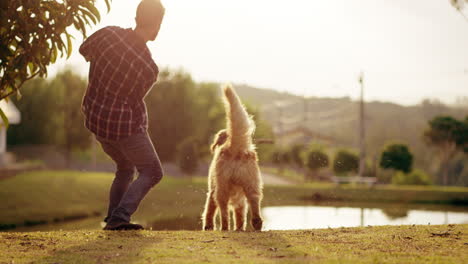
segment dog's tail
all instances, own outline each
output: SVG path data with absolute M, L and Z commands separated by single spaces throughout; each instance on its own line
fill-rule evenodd
M 224 88 L 225 107 L 227 118 L 227 131 L 229 135 L 228 141 L 231 148 L 242 151 L 246 150 L 252 146 L 252 135 L 255 129 L 255 125 L 251 116 L 247 112 L 245 107 L 240 100 L 234 89 L 231 85 L 226 85 Z

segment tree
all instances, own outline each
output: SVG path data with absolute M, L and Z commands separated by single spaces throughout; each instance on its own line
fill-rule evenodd
M 86 25 L 96 24 L 100 19 L 100 14 L 95 5 L 96 0 L 69 0 L 65 1 L 57 0 L 1 0 L 0 5 L 0 101 L 15 93 L 20 96 L 19 90 L 25 82 L 37 76 L 45 77 L 47 73 L 47 67 L 56 61 L 57 57 L 70 56 L 72 51 L 72 36 L 69 32 L 69 27 L 73 26 L 86 38 Z M 111 0 L 104 0 L 109 11 Z M 3 112 L 0 111 L 0 115 L 4 118 Z
M 225 126 L 225 112 L 222 101 L 220 97 L 220 85 L 216 83 L 199 83 L 194 86 L 195 91 L 194 91 L 192 100 L 194 109 L 190 111 L 194 113 L 193 117 L 194 127 L 193 135 L 196 136 L 199 146 L 198 150 L 202 156 L 207 156 L 211 154 L 210 147 L 213 137 L 221 128 Z
M 447 185 L 448 181 L 449 163 L 456 153 L 461 150 L 467 152 L 468 130 L 468 121 L 462 122 L 455 119 L 449 116 L 438 116 L 429 121 L 429 128 L 424 133 L 424 137 L 427 143 L 438 148 L 441 156 L 442 180 L 443 185 Z
M 387 169 L 393 169 L 407 173 L 411 171 L 412 168 L 413 156 L 410 152 L 407 145 L 403 144 L 391 144 L 386 146 L 382 153 L 380 163 L 380 167 Z
M 87 87 L 87 81 L 79 75 L 75 74 L 69 68 L 56 76 L 51 85 L 55 85 L 60 88 L 56 90 L 60 93 L 60 101 L 57 102 L 59 108 L 62 115 L 61 125 L 62 129 L 58 130 L 61 131 L 63 135 L 58 145 L 64 149 L 66 161 L 66 166 L 69 167 L 71 159 L 71 154 L 73 150 L 78 149 L 85 150 L 91 145 L 91 135 L 84 125 L 84 118 L 81 109 L 82 98 Z
M 284 168 L 290 161 L 290 157 L 288 152 L 283 150 L 278 149 L 272 152 L 272 161 L 278 168 L 279 175 L 280 174 L 282 174 L 284 170 Z
M 458 134 L 457 140 L 457 144 L 462 151 L 467 154 L 468 154 L 468 116 L 466 116 L 464 121 Z
M 56 102 L 60 102 L 58 87 L 51 85 L 51 80 L 47 81 L 41 78 L 37 78 L 25 84 L 24 97 L 21 101 L 12 98 L 22 115 L 22 122 L 17 125 L 9 127 L 9 133 L 7 133 L 8 141 L 8 145 L 41 144 L 56 144 L 59 139 L 59 131 L 61 131 L 60 120 L 61 120 L 60 111 Z
M 197 149 L 197 143 L 195 139 L 191 138 L 186 138 L 178 147 L 178 163 L 181 170 L 188 175 L 192 175 L 196 173 L 199 165 L 199 155 Z
M 292 146 L 290 150 L 290 154 L 292 162 L 299 168 L 302 168 L 304 165 L 303 153 L 305 148 L 305 146 L 301 144 L 296 144 Z
M 307 155 L 307 160 L 306 164 L 307 168 L 311 170 L 315 175 L 319 169 L 323 168 L 328 167 L 329 163 L 329 159 L 327 154 L 324 151 L 320 150 L 311 150 Z
M 25 85 L 25 97 L 20 100 L 14 100 L 22 114 L 23 120 L 19 125 L 11 127 L 8 136 L 8 142 L 13 145 L 32 144 L 45 144 L 58 146 L 63 148 L 65 153 L 67 163 L 69 163 L 72 151 L 76 149 L 85 149 L 90 146 L 91 140 L 90 133 L 84 126 L 84 118 L 80 111 L 82 98 L 87 86 L 87 81 L 69 69 L 59 73 L 52 80 L 36 79 L 29 82 Z
M 334 159 L 333 168 L 334 172 L 338 175 L 346 175 L 350 172 L 357 172 L 357 170 L 359 166 L 359 159 L 358 155 L 348 150 L 339 150 L 336 154 Z
M 256 149 L 260 163 L 270 158 L 275 149 L 274 145 L 272 144 L 274 139 L 274 135 L 273 130 L 270 124 L 265 120 L 263 118 L 258 107 L 241 98 L 243 102 L 246 107 L 248 113 L 252 116 L 255 123 L 255 130 L 253 136 L 253 142 L 256 146 Z M 258 140 L 267 140 L 265 141 L 271 140 L 271 142 L 262 142 Z M 223 109 L 223 117 L 225 115 Z M 223 127 L 226 125 L 223 123 Z
M 206 116 L 207 113 L 201 113 L 196 111 L 195 89 L 196 85 L 190 75 L 183 71 L 170 71 L 166 69 L 160 72 L 158 82 L 145 99 L 148 108 L 149 118 L 149 133 L 162 161 L 175 161 L 177 146 L 184 140 L 189 137 L 196 137 L 197 129 L 198 125 L 196 124 L 197 116 Z

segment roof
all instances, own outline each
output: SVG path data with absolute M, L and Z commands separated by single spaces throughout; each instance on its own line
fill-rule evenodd
M 8 119 L 10 124 L 19 124 L 21 120 L 21 114 L 20 112 L 11 100 L 7 102 L 6 100 L 1 100 L 0 103 L 0 109 L 4 112 Z M 1 118 L 0 119 L 0 124 L 3 124 L 3 122 Z

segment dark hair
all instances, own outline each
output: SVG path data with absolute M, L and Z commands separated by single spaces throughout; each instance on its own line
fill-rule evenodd
M 142 27 L 155 26 L 155 22 L 161 24 L 163 18 L 165 13 L 165 9 L 160 0 L 142 0 L 137 8 L 136 15 L 136 25 Z

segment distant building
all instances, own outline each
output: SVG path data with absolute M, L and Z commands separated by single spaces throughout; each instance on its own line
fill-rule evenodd
M 8 119 L 10 125 L 15 124 L 19 124 L 21 120 L 21 114 L 20 112 L 13 103 L 12 101 L 7 102 L 6 100 L 1 100 L 0 103 L 0 108 L 5 114 Z M 2 119 L 0 117 L 0 167 L 5 165 L 5 157 L 7 144 L 6 143 L 6 136 L 7 130 L 5 124 L 4 124 Z

